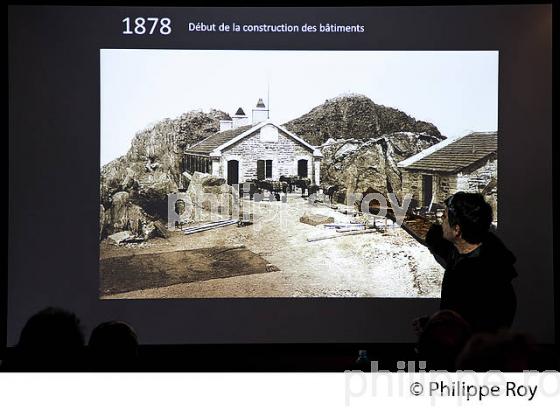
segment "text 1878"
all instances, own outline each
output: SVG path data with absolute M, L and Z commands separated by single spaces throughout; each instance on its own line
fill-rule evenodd
M 122 21 L 124 24 L 123 34 L 130 35 L 134 34 L 139 35 L 146 35 L 144 34 L 152 35 L 154 34 L 169 35 L 172 30 L 170 18 L 146 17 L 148 18 L 138 17 L 133 20 L 129 17 L 125 17 Z

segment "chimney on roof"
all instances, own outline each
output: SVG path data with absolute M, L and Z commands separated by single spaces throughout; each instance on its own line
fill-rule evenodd
M 231 120 L 220 120 L 219 125 L 219 132 L 220 132 L 232 129 L 233 125 L 233 121 Z
M 255 108 L 253 108 L 252 113 L 252 124 L 254 125 L 263 121 L 266 121 L 269 117 L 269 111 L 266 107 L 262 99 L 263 98 L 259 98 Z
M 235 114 L 232 117 L 233 124 L 232 128 L 234 129 L 243 126 L 248 125 L 248 117 L 245 113 L 243 109 L 239 107 Z

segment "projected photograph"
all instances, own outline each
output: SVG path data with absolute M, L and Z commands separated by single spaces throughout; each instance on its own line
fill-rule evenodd
M 430 225 L 441 222 L 446 198 L 458 191 L 481 192 L 493 208 L 494 225 L 498 224 L 497 181 L 498 51 L 282 51 L 101 49 L 100 54 L 100 169 L 99 260 L 100 299 L 279 297 L 439 297 L 443 270 L 423 243 Z

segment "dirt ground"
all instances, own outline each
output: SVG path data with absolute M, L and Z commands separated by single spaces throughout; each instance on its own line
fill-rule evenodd
M 212 297 L 438 297 L 443 271 L 426 248 L 399 227 L 395 226 L 368 234 L 347 236 L 310 242 L 306 239 L 319 237 L 336 232 L 321 225 L 313 226 L 299 222 L 299 218 L 306 212 L 332 216 L 337 223 L 348 223 L 352 217 L 324 205 L 309 203 L 296 193 L 288 195 L 287 202 L 267 201 L 257 203 L 245 201 L 244 208 L 250 206 L 256 223 L 245 227 L 229 226 L 185 236 L 181 231 L 171 232 L 169 239 L 157 238 L 141 244 L 115 245 L 105 240 L 100 245 L 101 259 L 116 257 L 218 247 L 244 246 L 279 269 L 275 271 L 199 281 L 113 294 L 102 298 L 181 298 Z
M 223 278 L 267 272 L 278 271 L 276 267 L 268 263 L 265 259 L 243 247 L 212 247 L 199 249 L 115 257 L 101 260 L 100 265 L 101 281 L 100 290 L 103 295 L 107 295 L 151 288 L 164 287 L 182 283 L 199 282 L 211 279 Z

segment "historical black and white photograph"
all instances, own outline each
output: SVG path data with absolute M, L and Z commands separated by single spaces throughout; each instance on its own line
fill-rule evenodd
M 494 221 L 497 225 L 498 51 L 286 51 L 101 49 L 100 54 L 100 169 L 99 260 L 100 298 L 111 299 L 274 297 L 439 297 L 443 270 L 425 245 L 425 234 L 433 223 L 441 222 L 446 198 L 459 191 L 480 192 L 492 207 Z

